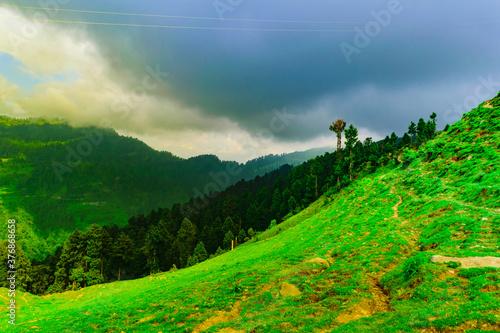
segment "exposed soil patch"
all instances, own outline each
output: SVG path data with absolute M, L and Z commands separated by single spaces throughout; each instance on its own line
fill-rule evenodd
M 430 262 L 437 262 L 441 263 L 452 262 L 459 262 L 463 268 L 469 268 L 492 267 L 496 267 L 500 268 L 500 258 L 496 257 L 486 256 L 488 257 L 467 257 L 463 258 L 453 257 L 448 257 L 439 255 L 435 255 L 430 258 Z
M 234 319 L 238 317 L 240 311 L 239 306 L 240 308 L 240 301 L 237 301 L 233 306 L 233 308 L 229 311 L 218 311 L 216 316 L 214 316 L 206 320 L 202 323 L 198 325 L 194 328 L 193 332 L 201 332 L 211 327 L 220 323 L 227 322 Z M 239 332 L 233 330 L 228 332 Z
M 368 282 L 370 285 L 369 293 L 373 294 L 373 299 L 363 299 L 361 302 L 346 310 L 337 317 L 337 321 L 342 324 L 348 323 L 348 322 L 362 318 L 371 316 L 377 312 L 386 312 L 391 311 L 390 300 L 386 293 L 384 291 L 379 282 L 379 278 L 371 278 Z
M 374 312 L 386 312 L 391 311 L 390 300 L 388 296 L 385 292 L 381 286 L 378 278 L 374 278 L 369 281 L 369 283 L 371 287 L 369 291 L 372 295 L 373 295 L 375 304 L 374 305 Z
M 225 328 L 221 330 L 220 329 L 219 333 L 242 333 L 245 331 L 241 330 L 235 330 L 231 328 Z

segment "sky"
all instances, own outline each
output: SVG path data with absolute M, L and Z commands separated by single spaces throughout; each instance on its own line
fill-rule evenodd
M 112 127 L 120 134 L 136 137 L 158 150 L 166 150 L 184 158 L 204 154 L 214 154 L 225 160 L 245 161 L 271 153 L 283 153 L 335 145 L 335 135 L 327 129 L 339 117 L 358 128 L 361 141 L 367 137 L 378 140 L 393 132 L 402 136 L 411 121 L 437 113 L 439 128 L 459 120 L 462 114 L 500 91 L 500 42 L 500 2 L 495 0 L 472 1 L 456 0 L 347 1 L 333 0 L 217 0 L 121 1 L 71 0 L 28 1 L 0 1 L 0 113 L 18 117 L 42 116 L 65 118 L 74 126 L 93 125 Z

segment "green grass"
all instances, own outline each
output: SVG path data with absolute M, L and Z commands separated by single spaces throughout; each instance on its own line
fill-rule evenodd
M 436 254 L 461 257 L 470 256 L 500 256 L 499 148 L 500 106 L 494 109 L 478 107 L 434 140 L 423 145 L 408 169 L 394 163 L 356 181 L 334 196 L 324 196 L 305 210 L 272 229 L 260 234 L 258 238 L 227 253 L 189 268 L 132 281 L 116 282 L 75 291 L 41 297 L 18 292 L 18 325 L 12 329 L 5 318 L 6 290 L 1 290 L 2 310 L 0 328 L 16 332 L 191 332 L 201 330 L 207 332 L 285 332 L 500 332 L 500 270 L 490 268 L 464 269 L 457 265 L 430 262 L 429 257 Z M 281 296 L 280 289 L 284 281 L 294 285 L 302 292 L 297 296 Z M 307 261 L 317 257 L 330 260 L 329 268 Z

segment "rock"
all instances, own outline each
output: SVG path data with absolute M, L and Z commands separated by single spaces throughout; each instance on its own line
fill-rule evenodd
M 280 290 L 280 294 L 283 296 L 297 296 L 301 294 L 301 292 L 295 285 L 288 283 L 284 282 L 281 286 Z
M 326 267 L 327 268 L 331 267 L 330 266 L 329 262 L 325 259 L 321 258 L 314 258 L 309 260 L 308 261 L 308 262 L 315 263 Z
M 485 257 L 464 257 L 466 258 L 448 257 L 439 255 L 435 255 L 430 258 L 430 262 L 437 262 L 441 263 L 452 262 L 460 262 L 463 269 L 464 268 L 472 268 L 489 267 L 493 267 L 500 268 L 500 258 L 496 257 L 489 256 Z

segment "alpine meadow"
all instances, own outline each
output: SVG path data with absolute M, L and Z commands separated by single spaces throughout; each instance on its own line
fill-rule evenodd
M 497 4 L 492 2 L 383 0 L 351 2 L 329 1 L 212 1 L 126 2 L 1 0 L 0 5 L 0 326 L 1 332 L 97 332 L 262 333 L 266 332 L 411 333 L 500 332 L 500 84 Z

